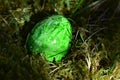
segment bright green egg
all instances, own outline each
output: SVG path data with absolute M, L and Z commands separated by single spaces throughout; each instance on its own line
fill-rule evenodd
M 69 23 L 68 19 L 61 15 L 54 15 L 50 17 L 47 17 L 49 18 L 43 20 L 43 21 L 37 23 L 29 34 L 27 38 L 26 45 L 29 54 L 43 54 L 45 57 L 47 61 L 51 62 L 55 60 L 57 62 L 61 60 L 68 52 L 69 48 L 70 50 L 72 35 L 72 30 L 70 22 Z

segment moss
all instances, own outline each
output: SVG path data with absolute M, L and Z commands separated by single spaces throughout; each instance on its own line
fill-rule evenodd
M 26 80 L 30 79 L 31 80 L 53 80 L 57 79 L 62 80 L 115 80 L 120 78 L 120 27 L 119 29 L 120 24 L 119 11 L 117 7 L 119 6 L 119 0 L 113 1 L 115 0 L 102 0 L 104 1 L 99 0 L 95 1 L 96 0 L 84 1 L 84 2 L 81 7 L 77 9 L 75 13 L 71 13 L 75 8 L 77 4 L 75 3 L 79 0 L 77 0 L 71 4 L 71 0 L 67 0 L 67 5 L 64 1 L 61 5 L 58 0 L 57 2 L 53 2 L 49 0 L 35 0 L 31 1 L 25 0 L 15 0 L 17 1 L 9 0 L 0 0 L 0 35 L 0 79 L 5 80 L 14 80 L 12 79 L 22 80 L 20 79 Z M 59 13 L 60 12 L 61 13 L 70 19 L 73 27 L 73 39 L 72 46 L 70 52 L 61 62 L 55 63 L 49 63 L 44 60 L 44 57 L 40 56 L 28 56 L 27 51 L 25 45 L 26 37 L 29 32 L 37 22 L 48 16 Z M 60 9 L 57 12 L 56 9 Z M 102 29 L 100 28 L 105 28 L 106 29 Z

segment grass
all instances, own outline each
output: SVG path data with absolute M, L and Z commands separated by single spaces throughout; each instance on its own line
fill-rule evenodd
M 87 1 L 79 0 L 69 0 L 65 1 L 63 0 L 59 1 L 47 0 L 32 0 L 34 1 L 20 0 L 12 1 L 6 0 L 1 0 L 0 3 L 0 58 L 0 78 L 3 80 L 11 80 L 15 79 L 20 80 L 22 79 L 27 80 L 27 79 L 34 80 L 119 80 L 120 78 L 120 31 L 119 33 L 120 28 L 119 5 L 120 1 L 116 0 L 116 2 L 112 0 L 96 0 L 98 1 L 92 0 Z M 56 63 L 52 63 L 46 62 L 43 56 L 42 55 L 38 56 L 28 56 L 25 44 L 26 38 L 28 34 L 37 22 L 43 19 L 48 16 L 55 14 L 59 14 L 58 13 L 64 15 L 69 18 L 70 21 L 73 29 L 73 37 L 71 49 L 67 56 L 60 62 Z M 83 1 L 83 3 L 80 2 Z

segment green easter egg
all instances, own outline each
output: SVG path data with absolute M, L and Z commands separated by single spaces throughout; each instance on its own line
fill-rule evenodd
M 29 34 L 27 38 L 26 44 L 27 50 L 28 48 L 28 53 L 33 54 L 43 54 L 45 57 L 47 61 L 51 62 L 55 60 L 57 62 L 61 60 L 68 52 L 69 48 L 70 50 L 71 42 L 70 44 L 72 37 L 72 30 L 70 22 L 65 17 L 61 15 L 54 15 L 50 17 L 49 17 L 46 19 L 42 21 L 37 23 Z

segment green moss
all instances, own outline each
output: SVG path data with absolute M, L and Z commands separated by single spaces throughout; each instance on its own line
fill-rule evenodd
M 0 79 L 3 80 L 22 80 L 20 79 L 27 80 L 57 80 L 55 79 L 64 80 L 115 80 L 119 80 L 120 78 L 120 28 L 119 8 L 117 8 L 120 1 L 116 0 L 116 2 L 113 0 L 93 0 L 85 1 L 81 5 L 77 5 L 80 0 L 66 0 L 66 2 L 62 0 L 33 0 L 33 2 L 28 0 L 0 0 L 0 35 Z M 61 61 L 57 63 L 49 63 L 45 61 L 43 56 L 42 55 L 36 56 L 35 55 L 29 56 L 27 55 L 27 51 L 25 47 L 25 43 L 26 37 L 22 37 L 21 34 L 26 35 L 30 30 L 31 26 L 34 26 L 40 19 L 41 21 L 43 17 L 50 16 L 57 13 L 63 14 L 65 17 L 69 17 L 72 19 L 69 19 L 72 25 L 73 30 L 72 43 L 71 49 L 68 55 Z M 107 28 L 100 30 L 104 27 L 108 27 Z M 37 15 L 34 13 L 38 13 L 37 17 L 34 17 Z M 71 12 L 75 11 L 75 13 Z M 74 9 L 77 8 L 77 10 Z

